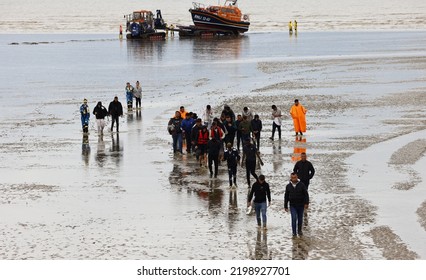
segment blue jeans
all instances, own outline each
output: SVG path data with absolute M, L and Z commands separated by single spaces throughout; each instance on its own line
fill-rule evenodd
M 182 133 L 177 133 L 179 134 L 174 134 L 172 135 L 173 141 L 173 152 L 176 153 L 176 151 L 180 151 L 178 152 L 182 153 Z
M 292 226 L 292 231 L 293 235 L 296 235 L 298 231 L 299 235 L 302 233 L 303 216 L 304 210 L 304 205 L 299 206 L 301 205 L 294 206 L 290 205 L 290 209 Z M 297 227 L 297 232 L 296 230 Z
M 262 218 L 263 224 L 265 227 L 267 223 L 266 211 L 267 207 L 267 203 L 266 202 L 263 202 L 259 203 L 254 203 L 255 210 L 258 227 L 259 226 L 261 225 L 261 219 L 260 214 L 262 214 Z

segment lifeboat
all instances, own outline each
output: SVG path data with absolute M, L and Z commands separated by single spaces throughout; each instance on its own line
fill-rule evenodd
M 157 30 L 166 28 L 166 24 L 162 18 L 161 11 L 157 9 L 157 14 L 155 18 L 154 15 L 151 11 L 143 10 L 138 10 L 140 11 L 135 11 L 131 14 L 124 16 L 126 20 L 126 35 L 127 39 L 148 38 L 152 39 L 165 37 L 165 32 L 158 32 Z
M 195 26 L 201 29 L 216 31 L 230 32 L 236 35 L 243 33 L 248 31 L 250 23 L 248 15 L 243 15 L 237 5 L 237 0 L 226 0 L 224 5 L 210 6 L 205 6 L 204 4 L 193 2 L 193 8 L 188 11 L 192 14 L 192 19 Z

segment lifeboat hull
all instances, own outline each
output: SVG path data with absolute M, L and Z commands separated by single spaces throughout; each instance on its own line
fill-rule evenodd
M 190 9 L 190 11 L 194 25 L 198 27 L 203 29 L 224 31 L 231 32 L 235 34 L 247 32 L 249 28 L 250 22 L 240 21 L 234 21 L 223 18 L 209 12 L 195 9 Z

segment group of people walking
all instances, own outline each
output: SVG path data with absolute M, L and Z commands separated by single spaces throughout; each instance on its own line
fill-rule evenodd
M 186 154 L 194 155 L 201 166 L 208 166 L 210 173 L 210 178 L 216 178 L 218 173 L 218 167 L 221 161 L 226 161 L 230 187 L 237 187 L 237 165 L 245 166 L 247 184 L 250 189 L 247 199 L 248 206 L 253 205 L 256 213 L 256 220 L 259 227 L 267 228 L 266 208 L 271 204 L 270 187 L 264 175 L 256 175 L 257 162 L 263 165 L 259 152 L 261 135 L 263 125 L 258 114 L 254 114 L 248 106 L 243 107 L 240 114 L 235 114 L 229 105 L 225 104 L 221 113 L 216 115 L 210 105 L 206 106 L 201 119 L 194 112 L 187 112 L 183 105 L 168 122 L 168 130 L 173 140 L 173 152 L 178 155 L 183 153 L 183 143 L 186 143 Z M 291 212 L 292 228 L 293 236 L 303 236 L 302 228 L 304 211 L 309 206 L 309 197 L 308 190 L 309 182 L 315 174 L 314 166 L 306 158 L 306 154 L 302 153 L 301 160 L 296 163 L 285 190 L 284 201 L 284 210 Z M 306 108 L 296 99 L 289 112 L 292 118 L 295 134 L 302 136 L 306 129 Z M 269 139 L 274 140 L 275 132 L 279 135 L 277 139 L 281 139 L 282 111 L 275 105 L 271 105 L 272 134 Z M 255 183 L 251 184 L 251 177 L 255 177 Z M 240 156 L 240 148 L 242 148 L 242 156 Z
M 123 116 L 123 106 L 116 95 L 113 100 L 109 103 L 108 110 L 104 107 L 101 101 L 98 102 L 94 108 L 93 113 L 96 119 L 97 129 L 99 135 L 103 134 L 103 131 L 105 127 L 105 117 L 111 117 L 111 131 L 112 133 L 115 124 L 117 133 L 119 130 L 119 117 Z M 141 108 L 142 89 L 139 82 L 138 80 L 134 88 L 128 81 L 126 84 L 125 90 L 125 94 L 126 98 L 128 111 L 133 111 L 133 99 L 137 100 L 136 101 L 136 108 L 137 110 Z M 89 124 L 90 116 L 90 112 L 88 104 L 88 100 L 84 97 L 83 103 L 80 107 L 81 122 L 82 126 L 83 133 L 88 133 Z

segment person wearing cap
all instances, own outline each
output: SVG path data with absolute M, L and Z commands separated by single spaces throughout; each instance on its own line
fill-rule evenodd
M 111 132 L 113 131 L 114 123 L 116 123 L 116 131 L 119 132 L 119 117 L 122 116 L 123 116 L 123 110 L 121 102 L 118 101 L 118 97 L 116 96 L 115 96 L 113 101 L 109 104 L 108 112 L 112 119 L 111 126 Z
M 88 133 L 88 129 L 90 116 L 90 112 L 89 107 L 87 103 L 87 99 L 86 98 L 83 100 L 83 104 L 80 106 L 81 120 L 83 133 Z
M 105 126 L 105 123 L 104 118 L 108 115 L 108 111 L 106 109 L 102 104 L 103 103 L 99 101 L 93 111 L 94 116 L 95 114 L 97 124 L 98 132 L 99 135 L 103 134 L 103 130 Z
M 305 116 L 307 111 L 304 106 L 300 104 L 298 99 L 294 99 L 294 105 L 292 106 L 290 110 L 290 114 L 293 119 L 294 129 L 296 137 L 300 132 L 300 135 L 303 135 L 303 132 L 306 132 L 306 118 Z
M 237 170 L 237 166 L 240 159 L 239 151 L 235 148 L 233 148 L 231 143 L 227 143 L 227 148 L 225 152 L 224 151 L 224 156 L 223 160 L 228 162 L 227 163 L 229 179 L 229 183 L 230 187 L 232 187 L 234 183 L 235 188 L 237 186 L 236 182 Z

